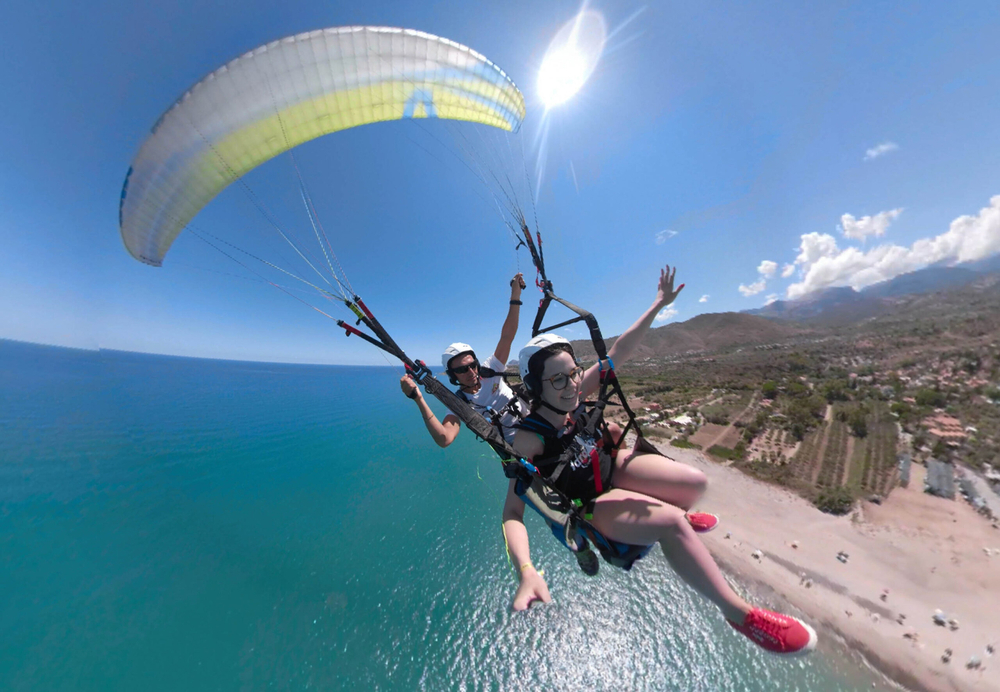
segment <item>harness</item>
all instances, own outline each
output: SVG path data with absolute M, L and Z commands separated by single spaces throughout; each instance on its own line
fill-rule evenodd
M 636 561 L 647 555 L 654 545 L 634 545 L 611 540 L 599 532 L 591 522 L 592 518 L 593 500 L 584 507 L 566 509 L 562 497 L 539 479 L 518 479 L 515 484 L 515 492 L 524 502 L 541 516 L 556 539 L 572 552 L 584 551 L 592 542 L 607 563 L 628 571 Z
M 614 459 L 605 445 L 606 426 L 602 426 L 595 436 L 590 436 L 584 431 L 579 429 L 580 417 L 586 404 L 582 404 L 574 414 L 571 425 L 565 430 L 557 430 L 553 425 L 536 413 L 529 414 L 517 427 L 539 435 L 544 443 L 543 451 L 534 457 L 532 462 L 546 482 L 566 495 L 576 504 L 580 506 L 587 504 L 611 487 L 611 479 L 614 468 Z
M 560 431 L 536 414 L 531 414 L 517 427 L 540 435 L 545 443 L 544 451 L 532 460 L 539 473 L 539 479 L 519 478 L 515 484 L 515 493 L 543 518 L 555 537 L 566 547 L 575 553 L 587 549 L 589 539 L 608 563 L 628 571 L 635 561 L 648 554 L 652 546 L 632 545 L 611 540 L 599 532 L 591 523 L 595 501 L 604 492 L 610 488 L 614 469 L 614 459 L 604 443 L 606 426 L 602 426 L 601 435 L 596 439 L 582 437 L 587 434 L 580 431 L 581 415 L 585 412 L 586 402 L 578 408 L 567 431 Z M 566 498 L 570 498 L 570 507 L 566 505 Z
M 487 379 L 500 376 L 502 380 L 511 390 L 514 396 L 499 410 L 488 407 L 483 407 L 473 403 L 470 397 L 461 389 L 457 390 L 456 394 L 476 411 L 484 415 L 502 434 L 505 426 L 502 425 L 502 419 L 508 414 L 519 423 L 524 419 L 521 405 L 528 398 L 521 384 L 507 382 L 505 373 L 497 372 L 489 368 L 480 367 L 480 379 Z

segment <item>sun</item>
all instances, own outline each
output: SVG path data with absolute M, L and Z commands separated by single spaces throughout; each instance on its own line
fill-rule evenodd
M 563 103 L 579 91 L 589 76 L 586 59 L 575 46 L 567 45 L 547 54 L 539 72 L 538 81 L 538 88 L 539 94 L 547 107 L 551 107 Z
M 547 109 L 566 102 L 581 89 L 595 69 L 602 53 L 606 37 L 605 23 L 602 15 L 592 10 L 584 10 L 562 27 L 550 43 L 539 70 L 537 87 L 539 96 Z

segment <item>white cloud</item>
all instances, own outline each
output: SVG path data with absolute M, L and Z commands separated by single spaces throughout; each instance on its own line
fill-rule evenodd
M 782 270 L 781 275 L 782 278 L 788 278 L 794 274 L 795 270 L 795 264 L 785 264 Z
M 655 234 L 655 240 L 656 244 L 663 244 L 666 240 L 675 236 L 680 232 L 668 229 L 660 231 Z
M 739 292 L 745 297 L 749 297 L 761 293 L 766 287 L 766 283 L 765 279 L 761 279 L 747 286 L 748 285 L 740 284 L 738 288 Z
M 664 322 L 671 319 L 677 315 L 678 311 L 675 307 L 671 305 L 664 308 L 654 317 L 655 322 Z
M 857 240 L 863 240 L 869 236 L 882 237 L 889 225 L 903 212 L 902 207 L 888 211 L 881 212 L 873 216 L 866 216 L 856 219 L 850 214 L 842 214 L 840 227 L 845 237 Z
M 897 144 L 891 141 L 887 141 L 877 145 L 877 146 L 867 149 L 864 158 L 865 161 L 872 160 L 879 157 L 896 150 L 899 148 Z
M 761 293 L 766 287 L 766 280 L 773 277 L 777 271 L 778 265 L 776 262 L 769 260 L 764 260 L 757 266 L 757 272 L 762 276 L 759 280 L 748 285 L 740 284 L 738 288 L 739 292 L 745 297 L 749 297 Z
M 982 259 L 1000 251 L 1000 194 L 991 198 L 989 207 L 982 208 L 976 216 L 961 216 L 952 221 L 947 231 L 935 237 L 918 239 L 909 248 L 892 244 L 881 245 L 864 252 L 853 246 L 840 251 L 831 235 L 811 233 L 801 236 L 802 243 L 796 263 L 803 266 L 804 274 L 802 281 L 788 287 L 788 298 L 798 298 L 820 289 L 832 286 L 851 286 L 857 289 L 939 262 L 957 263 Z
M 707 293 L 700 298 L 698 302 L 701 303 L 707 303 L 710 297 Z
M 837 254 L 838 250 L 836 239 L 828 234 L 823 234 L 812 232 L 801 236 L 800 252 L 793 263 L 806 266 L 811 265 L 824 257 L 829 257 Z
M 758 273 L 762 275 L 766 278 L 771 278 L 775 275 L 778 265 L 776 262 L 768 260 L 763 260 L 757 268 Z
M 776 293 L 771 293 L 766 298 L 765 306 L 770 305 L 778 300 L 780 296 Z

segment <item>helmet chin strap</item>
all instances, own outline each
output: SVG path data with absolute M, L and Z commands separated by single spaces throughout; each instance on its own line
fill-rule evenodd
M 569 414 L 571 410 L 565 410 L 555 407 L 543 400 L 540 400 L 540 405 L 551 410 L 564 415 Z

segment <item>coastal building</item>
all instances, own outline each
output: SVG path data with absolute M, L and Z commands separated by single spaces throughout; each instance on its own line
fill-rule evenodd
M 936 439 L 940 439 L 947 444 L 959 445 L 969 436 L 958 419 L 945 413 L 937 413 L 925 419 L 922 424 L 926 428 L 929 435 Z
M 691 424 L 695 421 L 692 417 L 686 414 L 682 414 L 671 419 L 670 423 L 676 427 L 683 427 Z

